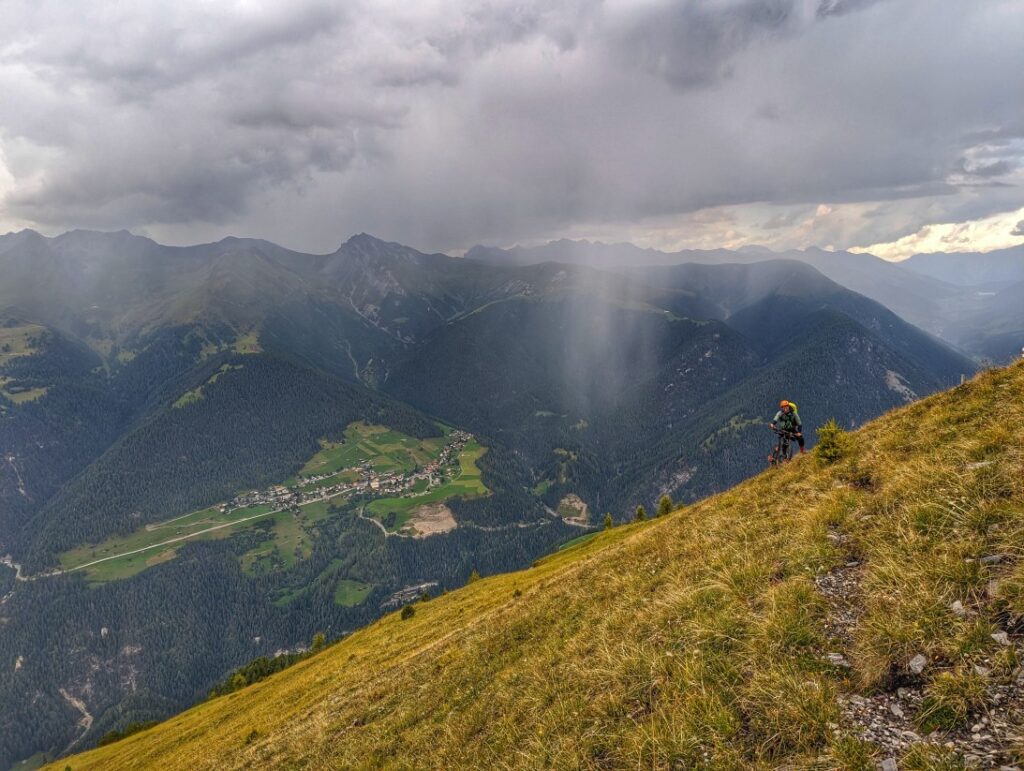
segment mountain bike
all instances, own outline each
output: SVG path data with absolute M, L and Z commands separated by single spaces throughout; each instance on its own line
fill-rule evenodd
M 780 466 L 788 461 L 792 459 L 793 450 L 792 446 L 797 437 L 794 432 L 772 429 L 778 438 L 768 457 L 769 466 Z

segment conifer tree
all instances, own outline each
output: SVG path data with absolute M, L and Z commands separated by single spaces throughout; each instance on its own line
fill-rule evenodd
M 666 494 L 660 497 L 656 516 L 660 517 L 666 515 L 671 512 L 674 506 L 672 499 L 669 495 Z
M 614 523 L 613 519 L 610 513 L 606 513 L 603 522 L 603 529 L 608 530 L 613 529 Z
M 637 506 L 635 513 L 635 522 L 641 522 L 646 520 L 646 510 L 642 504 Z

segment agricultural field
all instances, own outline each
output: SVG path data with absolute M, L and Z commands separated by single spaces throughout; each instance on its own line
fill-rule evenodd
M 399 532 L 414 519 L 415 510 L 427 505 L 439 503 L 457 497 L 469 498 L 487 494 L 489 489 L 483 484 L 477 462 L 487 449 L 474 440 L 470 440 L 458 455 L 458 467 L 454 475 L 435 488 L 418 493 L 415 488 L 404 496 L 383 498 L 372 501 L 366 506 L 366 511 L 380 522 L 390 531 Z
M 353 481 L 358 478 L 358 473 L 353 470 L 365 463 L 379 473 L 397 472 L 407 473 L 432 461 L 448 441 L 447 435 L 420 440 L 385 427 L 358 422 L 347 427 L 344 440 L 340 442 L 321 441 L 322 449 L 293 477 L 285 482 L 285 486 L 300 486 L 304 491 L 325 482 L 332 484 L 342 481 Z M 331 478 L 314 482 L 309 479 L 325 475 Z M 338 480 L 333 477 L 342 473 Z
M 372 585 L 349 579 L 342 579 L 337 582 L 334 594 L 334 602 L 338 605 L 346 607 L 353 607 L 360 604 L 365 601 L 367 597 L 372 590 Z
M 297 561 L 306 559 L 312 554 L 315 525 L 331 516 L 328 501 L 316 501 L 300 507 L 297 514 L 287 511 L 278 512 L 261 522 L 271 521 L 273 525 L 268 528 L 268 538 L 241 557 L 242 570 L 250 575 L 259 575 L 292 568 Z
M 60 557 L 62 570 L 84 570 L 89 582 L 102 582 L 127 578 L 175 556 L 177 548 L 194 538 L 214 539 L 229 536 L 235 526 L 257 520 L 275 510 L 270 504 L 264 504 L 223 513 L 215 506 L 161 523 L 150 524 L 126 536 L 113 537 L 99 544 L 81 546 L 63 553 Z
M 0 392 L 3 396 L 16 404 L 21 404 L 39 399 L 48 392 L 48 387 L 25 388 L 14 385 L 13 379 L 8 377 L 0 376 Z
M 35 343 L 46 334 L 46 329 L 40 325 L 15 323 L 11 326 L 0 326 L 0 367 L 16 357 L 30 355 L 36 352 Z

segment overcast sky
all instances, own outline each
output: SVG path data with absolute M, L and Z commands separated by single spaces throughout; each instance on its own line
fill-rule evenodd
M 76 227 L 133 230 L 173 244 L 215 240 L 229 234 L 264 237 L 300 250 L 329 251 L 354 232 L 365 231 L 427 250 L 461 250 L 479 242 L 504 246 L 566 236 L 630 241 L 661 248 L 740 246 L 867 248 L 891 258 L 919 251 L 987 249 L 1024 243 L 1024 0 L 375 0 L 263 2 L 0 0 L 0 232 L 29 226 L 50 234 Z

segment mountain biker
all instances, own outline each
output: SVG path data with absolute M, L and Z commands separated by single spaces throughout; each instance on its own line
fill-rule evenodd
M 780 401 L 780 408 L 770 425 L 773 430 L 781 430 L 792 434 L 796 437 L 801 455 L 805 453 L 805 442 L 802 431 L 802 423 L 797 410 L 797 405 L 787 400 Z

